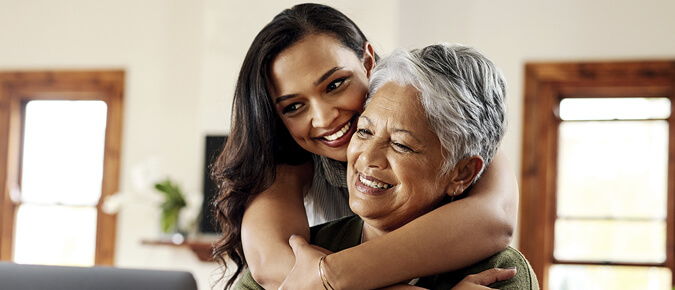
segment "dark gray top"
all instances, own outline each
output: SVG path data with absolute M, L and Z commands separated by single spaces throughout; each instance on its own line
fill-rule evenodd
M 537 278 L 529 263 L 521 253 L 509 246 L 507 249 L 469 267 L 455 271 L 421 278 L 414 285 L 428 289 L 451 289 L 466 276 L 494 268 L 502 268 L 517 267 L 517 275 L 509 280 L 493 283 L 488 287 L 498 289 L 539 289 Z M 335 252 L 358 245 L 360 241 L 363 227 L 363 220 L 358 216 L 351 216 L 311 228 L 311 243 Z M 251 276 L 247 268 L 242 274 L 240 279 L 233 289 L 262 289 Z

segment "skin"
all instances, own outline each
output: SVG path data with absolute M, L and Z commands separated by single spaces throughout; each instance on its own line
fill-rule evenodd
M 406 279 L 463 268 L 504 249 L 510 243 L 516 220 L 518 193 L 515 177 L 507 161 L 499 152 L 468 197 L 455 203 L 452 208 L 444 206 L 375 241 L 330 255 L 325 260 L 327 273 L 337 289 L 375 288 L 393 284 Z M 319 139 L 342 129 L 345 123 L 363 111 L 363 101 L 367 91 L 367 80 L 374 65 L 373 49 L 369 43 L 364 44 L 365 54 L 360 58 L 329 35 L 310 35 L 279 54 L 273 62 L 271 70 L 272 86 L 272 99 L 281 118 L 295 140 L 308 151 L 346 162 L 348 142 L 339 143 L 352 137 L 349 131 L 337 142 L 325 142 Z M 318 276 L 305 273 L 316 273 L 319 258 L 327 253 L 312 247 L 302 247 L 300 256 L 289 246 L 288 239 L 292 235 L 308 240 L 309 230 L 302 197 L 308 191 L 313 173 L 311 163 L 298 166 L 280 165 L 277 171 L 277 179 L 271 187 L 257 196 L 248 206 L 242 222 L 242 241 L 247 262 L 256 281 L 266 289 L 277 289 L 287 276 L 289 280 L 283 285 L 289 289 L 312 289 L 323 288 Z M 421 242 L 428 250 L 411 255 L 407 250 L 420 244 L 419 237 L 435 237 Z M 433 251 L 437 244 L 453 244 L 458 246 L 440 253 Z M 438 228 L 453 229 L 438 237 Z M 482 220 L 480 224 L 473 223 L 470 228 L 466 226 L 469 220 Z M 341 68 L 326 78 L 321 78 L 336 67 Z M 357 272 L 351 265 L 362 265 Z M 282 63 L 296 68 L 283 68 Z M 345 76 L 337 75 L 347 71 Z
M 364 220 L 363 242 L 372 241 L 383 236 L 434 209 L 445 196 L 460 196 L 477 176 L 483 166 L 483 159 L 479 156 L 473 156 L 459 161 L 451 171 L 443 176 L 438 176 L 444 161 L 441 143 L 437 136 L 431 129 L 417 96 L 418 92 L 413 86 L 402 86 L 395 83 L 387 83 L 377 91 L 366 109 L 359 118 L 356 132 L 348 148 L 348 160 L 347 175 L 350 198 L 350 208 Z M 516 273 L 515 269 L 493 269 L 474 275 L 468 276 L 452 289 L 490 289 L 484 285 L 512 278 Z M 294 237 L 291 241 L 294 251 L 299 257 L 304 255 L 303 247 L 311 248 L 300 238 Z M 386 289 L 421 289 L 404 283 L 391 286 Z M 291 289 L 287 285 L 281 285 L 285 289 Z
M 446 194 L 452 196 L 458 189 L 447 174 L 437 178 L 437 173 L 441 171 L 443 159 L 442 147 L 439 139 L 431 129 L 417 98 L 417 90 L 411 86 L 403 86 L 393 83 L 387 83 L 374 95 L 370 103 L 359 119 L 356 134 L 349 146 L 347 175 L 351 209 L 365 221 L 363 241 L 367 241 L 385 234 L 404 225 L 436 207 Z
M 271 64 L 271 97 L 278 114 L 296 142 L 310 152 L 346 162 L 347 148 L 356 126 L 352 126 L 342 137 L 332 141 L 325 140 L 325 136 L 333 134 L 341 129 L 363 111 L 363 105 L 368 85 L 368 78 L 374 65 L 373 48 L 366 43 L 364 55 L 360 60 L 352 50 L 344 47 L 332 36 L 321 34 L 307 36 L 280 53 Z M 242 242 L 248 265 L 255 280 L 266 289 L 277 289 L 293 266 L 295 258 L 287 240 L 293 234 L 309 239 L 309 227 L 303 201 L 304 194 L 308 192 L 313 174 L 312 164 L 308 163 L 300 166 L 279 165 L 276 180 L 271 187 L 258 195 L 247 208 L 242 221 Z
M 444 158 L 442 147 L 437 135 L 432 131 L 417 95 L 418 91 L 413 86 L 403 86 L 390 82 L 381 87 L 373 97 L 368 107 L 360 117 L 356 134 L 349 146 L 347 174 L 351 209 L 364 220 L 363 235 L 363 243 L 382 236 L 421 216 L 436 207 L 444 197 L 460 195 L 475 178 L 482 168 L 484 160 L 479 156 L 472 156 L 460 161 L 449 173 L 439 177 L 436 173 L 441 171 Z
M 272 99 L 276 106 L 277 112 L 294 140 L 307 151 L 341 161 L 346 161 L 346 150 L 355 128 L 354 123 L 355 118 L 363 109 L 364 98 L 368 88 L 368 78 L 373 65 L 372 47 L 368 46 L 369 50 L 362 60 L 356 57 L 353 51 L 344 47 L 333 37 L 326 35 L 318 35 L 306 37 L 278 55 L 271 68 L 273 87 Z M 344 135 L 338 138 L 336 132 L 343 130 Z

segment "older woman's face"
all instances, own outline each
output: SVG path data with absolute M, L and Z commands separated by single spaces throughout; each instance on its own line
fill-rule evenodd
M 390 231 L 399 227 L 433 209 L 445 195 L 449 187 L 449 180 L 437 178 L 443 159 L 440 141 L 429 125 L 417 95 L 417 90 L 411 86 L 403 86 L 390 82 L 381 87 L 376 93 L 358 121 L 357 130 L 348 148 L 348 183 L 350 195 L 350 205 L 353 211 L 364 219 L 370 225 L 380 230 Z

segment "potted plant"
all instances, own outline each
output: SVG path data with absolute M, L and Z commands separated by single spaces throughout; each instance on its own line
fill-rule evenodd
M 160 219 L 161 231 L 164 233 L 175 233 L 179 232 L 178 223 L 181 210 L 186 206 L 185 196 L 179 186 L 171 181 L 172 180 L 168 178 L 155 184 L 155 189 L 164 195 L 164 200 L 161 204 L 161 221 Z

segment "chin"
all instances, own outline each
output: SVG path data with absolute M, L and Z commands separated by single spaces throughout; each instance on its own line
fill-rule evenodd
M 317 155 L 322 155 L 335 160 L 343 162 L 347 162 L 347 146 L 342 146 L 345 148 L 338 148 L 323 153 L 327 153 L 325 154 L 319 154 Z
M 350 207 L 355 214 L 359 215 L 362 219 L 367 220 L 379 220 L 377 219 L 383 220 L 382 217 L 385 217 L 391 213 L 386 210 L 377 207 L 377 205 L 369 204 L 368 202 L 361 200 L 355 200 L 350 197 Z

